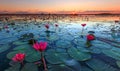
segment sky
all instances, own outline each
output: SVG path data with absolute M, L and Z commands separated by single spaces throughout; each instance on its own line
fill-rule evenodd
M 45 12 L 49 13 L 47 12 L 52 13 L 69 13 L 80 12 L 78 13 L 83 12 L 92 12 L 90 11 L 98 12 L 102 11 L 103 12 L 108 12 L 115 11 L 120 12 L 120 0 L 0 0 L 0 13 L 14 13 L 12 12 L 17 13 L 38 13 Z

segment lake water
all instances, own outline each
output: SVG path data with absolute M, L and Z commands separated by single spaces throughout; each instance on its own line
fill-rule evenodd
M 33 39 L 39 42 L 43 41 L 48 43 L 47 48 L 44 53 L 44 57 L 46 62 L 48 71 L 120 71 L 120 15 L 1 15 L 0 18 L 0 71 L 44 71 L 43 65 L 41 61 L 40 52 L 39 52 L 34 49 L 33 48 L 32 44 L 29 44 L 31 39 Z M 16 62 L 14 62 L 11 60 L 13 56 L 18 53 L 25 53 L 26 55 L 24 62 L 24 66 L 20 65 L 20 63 Z M 92 46 L 88 47 L 86 47 L 86 40 L 87 42 L 86 35 L 91 34 L 95 35 L 96 39 L 92 41 L 91 42 Z M 46 31 L 45 25 L 48 24 L 50 28 Z M 84 28 L 80 25 L 82 24 L 87 24 Z M 55 27 L 55 24 L 58 24 L 58 27 Z M 38 64 L 35 63 L 37 62 Z

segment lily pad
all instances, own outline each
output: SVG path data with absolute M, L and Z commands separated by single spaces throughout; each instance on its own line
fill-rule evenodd
M 11 67 L 10 67 L 4 71 L 20 71 L 20 64 L 18 63 L 16 64 Z
M 33 52 L 29 52 L 31 53 L 27 56 L 26 56 L 25 60 L 28 62 L 33 62 L 37 61 L 41 59 L 41 55 L 40 52 L 35 51 L 31 51 Z
M 18 41 L 13 42 L 14 45 L 20 45 L 27 44 L 29 42 Z
M 94 71 L 89 68 L 85 66 L 80 67 L 82 68 L 81 71 Z
M 80 47 L 85 47 L 85 43 L 86 43 L 85 39 L 84 39 L 76 38 L 78 39 L 74 39 L 73 42 L 75 44 Z
M 26 63 L 22 69 L 21 71 L 38 71 L 38 69 L 36 65 L 32 63 Z
M 112 47 L 112 46 L 106 43 L 100 41 L 96 41 L 96 40 L 92 42 L 92 45 L 97 48 L 105 50 L 103 49 L 111 49 Z
M 102 50 L 102 51 L 104 54 L 117 60 L 120 60 L 120 52 L 118 48 L 114 48 L 114 50 L 110 49 L 112 50 Z
M 54 51 L 56 50 L 50 49 L 46 52 L 45 57 L 48 62 L 48 63 L 53 64 L 58 64 L 63 63 L 63 61 L 68 59 L 69 57 L 67 53 L 62 53 Z
M 82 52 L 79 50 L 73 47 L 68 49 L 68 54 L 75 59 L 79 61 L 85 61 L 91 59 L 91 54 L 86 52 Z
M 0 46 L 0 53 L 1 53 L 9 49 L 11 47 L 7 44 L 5 45 Z
M 72 69 L 64 64 L 59 64 L 61 65 L 53 65 L 49 66 L 49 68 L 50 66 L 49 71 L 76 71 Z
M 54 35 L 51 35 L 48 40 L 53 41 L 55 41 L 59 39 L 58 36 Z
M 13 50 L 27 50 L 32 48 L 32 46 L 31 46 L 27 44 L 28 45 L 21 45 L 14 48 Z
M 34 49 L 32 49 L 34 48 L 29 45 L 20 45 L 22 46 L 18 46 L 13 49 L 14 51 L 11 52 L 7 54 L 7 58 L 11 59 L 15 54 L 20 53 L 25 53 L 26 55 L 25 60 L 28 62 L 33 62 L 37 61 L 41 59 L 40 52 L 38 52 Z
M 100 54 L 102 52 L 99 48 L 95 47 L 91 46 L 93 47 L 91 47 L 87 49 L 91 52 L 89 53 L 93 53 Z
M 20 53 L 24 53 L 24 51 L 15 51 L 8 53 L 7 56 L 8 59 L 13 59 L 11 58 L 15 56 L 15 54 Z
M 113 67 L 108 64 L 107 64 L 104 62 L 100 60 L 96 59 L 91 59 L 91 60 L 86 62 L 87 65 L 95 71 L 119 71 L 117 69 Z
M 56 47 L 64 48 L 68 48 L 72 46 L 70 41 L 62 40 L 60 40 L 56 42 Z
M 81 71 L 81 66 L 80 62 L 74 59 L 70 59 L 65 61 L 64 60 L 64 64 L 68 66 L 76 71 Z
M 117 61 L 116 63 L 120 69 L 120 61 Z

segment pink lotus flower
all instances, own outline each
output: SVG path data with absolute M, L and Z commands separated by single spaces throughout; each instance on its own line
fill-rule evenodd
M 47 24 L 45 25 L 46 29 L 49 29 L 49 24 Z
M 87 35 L 87 40 L 90 41 L 94 40 L 95 38 L 95 36 L 91 34 Z
M 6 29 L 8 29 L 8 26 L 6 25 L 3 27 Z
M 24 58 L 25 58 L 25 54 L 23 53 L 19 53 L 15 55 L 12 59 L 13 61 L 18 62 L 23 62 Z
M 58 24 L 55 24 L 55 27 L 58 27 Z
M 41 42 L 39 43 L 37 42 L 33 44 L 33 48 L 37 50 L 42 52 L 43 51 L 45 50 L 47 46 L 47 42 Z
M 85 24 L 81 24 L 81 26 L 85 27 L 87 25 Z

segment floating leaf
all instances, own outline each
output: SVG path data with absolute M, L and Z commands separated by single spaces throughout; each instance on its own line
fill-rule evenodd
M 73 47 L 68 49 L 68 54 L 75 59 L 81 61 L 85 61 L 90 59 L 91 57 L 90 53 L 85 52 L 81 52 L 81 51 Z
M 34 62 L 40 60 L 41 58 L 40 52 L 35 51 L 31 51 L 29 55 L 27 56 L 26 56 L 25 60 L 28 62 Z
M 11 58 L 15 56 L 15 54 L 20 53 L 24 53 L 24 51 L 15 51 L 8 53 L 7 56 L 8 59 L 13 59 Z
M 120 61 L 117 61 L 116 63 L 120 69 Z
M 13 44 L 16 45 L 20 45 L 27 44 L 29 42 L 18 41 L 14 41 Z
M 112 47 L 112 46 L 106 43 L 99 41 L 96 40 L 92 42 L 93 47 L 99 48 L 100 49 L 104 49 L 102 50 L 107 49 L 111 49 Z
M 100 54 L 102 52 L 99 48 L 91 46 L 92 47 L 88 48 L 89 52 L 92 53 Z
M 73 43 L 80 47 L 85 47 L 86 40 L 84 39 L 76 38 L 78 39 L 75 39 L 74 38 Z
M 111 66 L 100 60 L 96 59 L 92 59 L 88 61 L 85 63 L 95 71 L 117 71 L 117 69 Z
M 20 71 L 20 64 L 18 63 L 16 64 L 11 67 L 10 67 L 4 71 Z
M 9 49 L 11 47 L 7 44 L 5 45 L 0 46 L 0 53 L 1 53 Z
M 36 65 L 32 63 L 26 63 L 22 69 L 21 71 L 38 71 L 38 69 Z
M 53 65 L 49 66 L 49 71 L 76 71 L 72 69 L 64 64 L 59 64 L 61 65 Z
M 85 66 L 80 67 L 82 68 L 81 71 L 94 71 L 89 68 Z
M 119 52 L 120 49 L 118 48 L 113 48 L 115 49 L 107 50 L 102 50 L 102 51 L 104 54 L 117 60 L 120 60 L 120 50 Z
M 67 53 L 61 53 L 54 51 L 56 50 L 49 49 L 46 53 L 45 57 L 48 62 L 52 64 L 56 64 L 63 63 L 63 61 L 68 59 L 69 57 Z
M 53 41 L 55 41 L 59 39 L 58 36 L 54 35 L 51 35 L 48 40 Z
M 80 62 L 76 61 L 78 60 L 73 59 L 69 59 L 69 60 L 64 61 L 64 64 L 68 66 L 76 71 L 81 71 L 81 66 Z
M 68 48 L 72 46 L 70 41 L 60 40 L 56 42 L 56 47 L 64 48 Z

